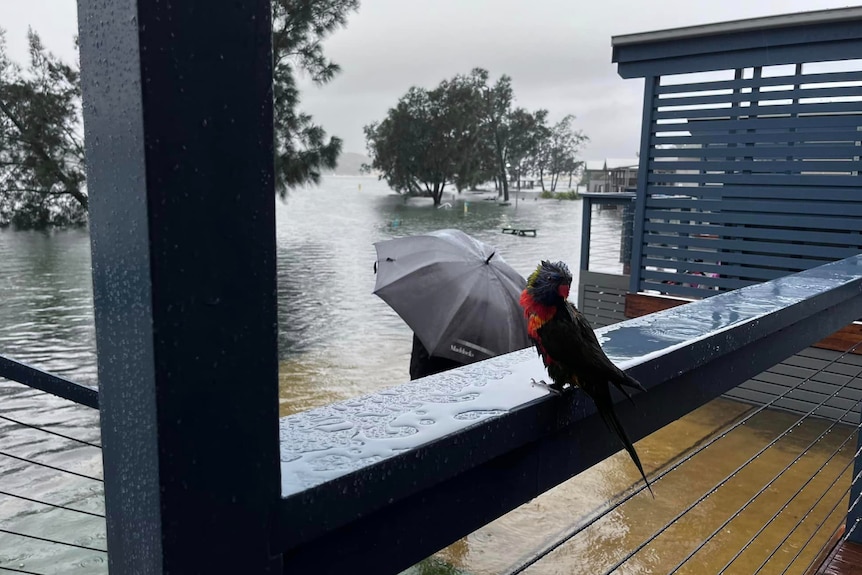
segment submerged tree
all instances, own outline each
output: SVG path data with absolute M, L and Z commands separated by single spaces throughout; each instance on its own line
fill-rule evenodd
M 25 228 L 78 224 L 85 222 L 88 199 L 84 186 L 85 176 L 83 143 L 80 135 L 81 117 L 79 71 L 46 51 L 38 35 L 30 29 L 28 35 L 30 63 L 26 71 L 8 60 L 5 49 L 5 35 L 0 30 L 0 225 L 9 224 Z
M 547 126 L 547 110 L 531 112 L 522 108 L 512 108 L 514 97 L 510 77 L 503 75 L 492 85 L 487 70 L 476 68 L 467 75 L 458 75 L 442 82 L 434 90 L 412 87 L 388 113 L 384 120 L 365 127 L 367 146 L 373 168 L 379 171 L 393 190 L 403 193 L 431 196 L 438 205 L 445 187 L 451 183 L 460 191 L 493 179 L 498 185 L 504 200 L 508 200 L 509 174 L 515 172 L 519 178 L 524 173 L 538 174 L 540 181 L 546 173 L 552 177 L 553 189 L 561 174 L 574 172 L 579 164 L 576 159 L 579 148 L 588 139 L 581 132 L 572 130 L 573 116 L 568 116 L 554 126 Z
M 476 102 L 473 90 L 457 81 L 444 82 L 434 90 L 413 87 L 398 102 L 383 121 L 365 126 L 368 151 L 372 160 L 371 167 L 380 171 L 390 187 L 400 193 L 430 196 L 438 206 L 447 185 L 455 184 L 459 177 L 464 177 L 465 158 L 469 155 L 477 140 L 480 123 L 475 113 Z
M 555 191 L 561 175 L 569 175 L 571 181 L 571 175 L 578 169 L 581 164 L 576 158 L 581 148 L 589 139 L 584 133 L 573 129 L 574 116 L 568 115 L 550 129 L 545 143 L 542 147 L 541 163 L 543 172 L 551 176 L 551 192 Z

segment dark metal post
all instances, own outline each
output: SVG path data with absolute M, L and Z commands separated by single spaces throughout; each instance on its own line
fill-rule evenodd
M 591 215 L 592 199 L 587 196 L 582 196 L 582 215 L 581 240 L 580 269 L 586 271 L 589 267 L 590 244 L 591 228 Z
M 644 100 L 642 118 L 638 180 L 633 229 L 633 235 L 631 261 L 630 293 L 637 293 L 640 289 L 642 261 L 642 248 L 644 241 L 644 226 L 647 192 L 650 155 L 650 147 L 652 139 L 652 126 L 654 114 L 655 89 L 658 84 L 658 76 L 646 76 L 644 84 Z
M 99 372 L 109 557 L 111 573 L 263 573 L 280 571 L 281 559 L 270 555 L 271 513 L 280 496 L 278 445 L 276 288 L 274 228 L 271 21 L 270 0 L 184 0 L 169 2 L 126 0 L 79 0 L 79 21 Z

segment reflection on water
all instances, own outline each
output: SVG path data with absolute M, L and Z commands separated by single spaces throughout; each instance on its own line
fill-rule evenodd
M 449 227 L 457 227 L 495 246 L 515 269 L 526 276 L 542 258 L 566 260 L 577 274 L 580 234 L 580 202 L 539 200 L 527 193 L 510 207 L 499 207 L 482 193 L 446 199 L 454 208 L 434 209 L 424 200 L 405 201 L 371 178 L 328 178 L 320 189 L 298 190 L 277 211 L 279 315 L 280 397 L 282 414 L 294 413 L 407 381 L 411 333 L 389 307 L 373 295 L 374 241 Z M 96 384 L 95 354 L 88 238 L 84 230 L 42 233 L 0 230 L 0 352 L 85 383 Z M 786 422 L 784 414 L 763 414 L 656 485 L 656 501 L 640 495 L 530 568 L 526 573 L 598 573 L 696 497 L 718 476 L 763 445 Z M 639 480 L 625 454 L 619 454 L 468 537 L 416 568 L 413 573 L 500 573 L 518 562 L 523 556 L 561 534 L 575 519 L 589 515 Z M 781 449 L 771 450 L 751 472 L 741 475 L 617 572 L 643 574 L 672 564 L 726 517 L 721 514 L 760 487 L 776 465 L 786 464 L 795 454 L 788 448 L 808 435 L 801 427 Z M 99 514 L 104 513 L 99 482 L 69 476 L 0 456 L 0 489 Z M 0 497 L 0 521 L 4 528 L 95 548 L 104 548 L 103 519 Z M 98 441 L 97 413 L 13 384 L 0 382 L 0 413 L 89 441 Z M 99 478 L 101 471 L 98 450 L 1 421 L 0 450 Z M 731 402 L 717 402 L 637 444 L 647 469 L 663 465 L 747 408 Z M 105 573 L 104 554 L 38 543 L 0 534 L 0 565 L 46 573 Z M 744 515 L 688 565 L 691 573 L 715 571 L 750 531 L 754 515 Z M 779 481 L 767 495 L 768 506 L 755 509 L 759 518 L 785 501 L 790 485 Z M 592 230 L 619 228 L 616 211 L 597 212 Z M 500 234 L 501 227 L 538 228 L 536 239 Z M 798 476 L 810 475 L 822 452 L 809 462 L 797 464 Z M 799 543 L 792 539 L 779 557 L 789 560 Z M 730 572 L 745 572 L 739 565 L 754 565 L 745 554 Z M 837 431 L 817 445 L 828 450 Z M 801 512 L 794 506 L 786 511 L 795 523 Z M 798 503 L 809 506 L 811 498 L 806 496 Z

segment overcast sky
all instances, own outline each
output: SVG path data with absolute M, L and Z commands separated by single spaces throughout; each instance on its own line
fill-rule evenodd
M 518 105 L 532 109 L 547 108 L 553 120 L 573 113 L 577 118 L 576 125 L 592 139 L 582 155 L 588 160 L 609 157 L 634 157 L 638 146 L 643 80 L 622 80 L 611 62 L 610 36 L 790 12 L 861 5 L 860 1 L 822 0 L 651 0 L 487 0 L 364 0 L 358 13 L 352 15 L 346 28 L 335 33 L 326 43 L 327 54 L 343 68 L 342 74 L 322 89 L 305 83 L 303 108 L 312 114 L 329 132 L 345 139 L 344 151 L 365 152 L 362 126 L 380 118 L 412 84 L 431 88 L 441 80 L 477 67 L 485 67 L 496 77 L 503 73 L 511 75 Z M 0 25 L 6 29 L 10 55 L 21 62 L 26 56 L 26 27 L 37 29 L 49 49 L 69 59 L 75 55 L 72 38 L 77 29 L 75 0 L 0 0 Z

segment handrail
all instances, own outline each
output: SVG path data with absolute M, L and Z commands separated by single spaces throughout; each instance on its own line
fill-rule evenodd
M 0 378 L 5 378 L 22 384 L 94 409 L 99 409 L 99 394 L 98 390 L 77 383 L 57 375 L 52 374 L 15 360 L 0 355 Z
M 282 498 L 273 548 L 284 552 L 284 572 L 398 572 L 620 450 L 615 438 L 605 430 L 590 401 L 558 399 L 529 384 L 530 378 L 544 378 L 544 369 L 532 350 L 523 350 L 357 399 L 282 418 Z M 606 354 L 644 384 L 648 391 L 635 396 L 633 405 L 616 395 L 618 413 L 633 440 L 641 439 L 862 315 L 862 255 L 858 255 L 765 283 L 748 287 L 597 330 Z
M 603 193 L 588 192 L 580 194 L 582 201 L 581 251 L 580 258 L 580 270 L 588 270 L 589 264 L 591 242 L 592 204 L 624 205 L 631 204 L 636 200 L 636 194 L 633 192 L 615 192 Z

